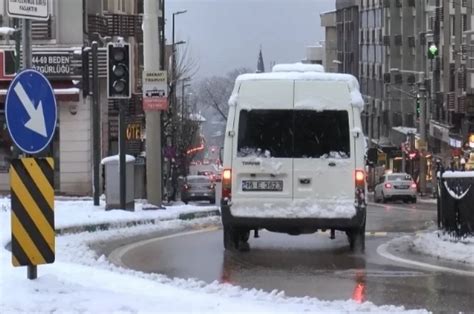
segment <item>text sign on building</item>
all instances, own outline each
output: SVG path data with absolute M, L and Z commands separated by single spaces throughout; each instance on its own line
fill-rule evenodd
M 51 77 L 61 77 L 70 76 L 71 72 L 71 54 L 67 53 L 54 53 L 50 54 L 46 53 L 34 53 L 32 57 L 32 68 L 42 73 L 46 76 Z
M 16 18 L 38 20 L 48 20 L 49 16 L 49 0 L 7 0 L 7 11 L 9 16 Z
M 163 111 L 168 109 L 168 90 L 167 75 L 166 71 L 143 71 L 143 107 L 144 111 Z

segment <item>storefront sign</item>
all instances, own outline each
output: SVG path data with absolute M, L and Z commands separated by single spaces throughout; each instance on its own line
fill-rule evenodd
M 71 72 L 71 55 L 67 53 L 54 53 L 50 54 L 42 53 L 34 53 L 32 57 L 32 68 L 42 73 L 46 76 L 50 77 L 61 76 L 59 77 L 69 76 Z
M 430 133 L 430 137 L 431 136 L 445 143 L 449 144 L 449 129 L 443 126 L 436 124 L 434 121 L 430 121 L 429 129 Z

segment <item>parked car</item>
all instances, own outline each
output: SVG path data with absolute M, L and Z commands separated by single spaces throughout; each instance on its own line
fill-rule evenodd
M 409 174 L 403 173 L 393 173 L 391 174 L 386 174 L 381 177 L 379 184 L 376 185 L 375 189 L 374 198 L 375 202 L 381 202 L 385 203 L 390 200 L 402 200 L 406 202 L 410 201 L 416 204 L 417 200 L 417 185 Z
M 203 175 L 191 175 L 187 176 L 183 185 L 181 197 L 182 201 L 186 204 L 190 201 L 202 201 L 208 200 L 211 204 L 215 204 L 215 186 L 209 176 Z

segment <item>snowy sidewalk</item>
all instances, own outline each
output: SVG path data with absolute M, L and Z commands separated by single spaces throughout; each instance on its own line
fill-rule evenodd
M 157 231 L 170 232 L 183 229 L 198 230 L 206 227 L 219 225 L 218 209 L 214 206 L 179 205 L 169 207 L 165 210 L 144 211 L 138 203 L 135 212 L 115 211 L 105 211 L 104 206 L 94 207 L 90 199 L 63 199 L 55 201 L 56 229 L 64 230 L 62 234 L 56 237 L 56 259 L 54 264 L 38 266 L 38 279 L 31 281 L 26 279 L 26 267 L 13 268 L 11 264 L 11 253 L 2 246 L 0 250 L 0 267 L 1 271 L 0 292 L 0 313 L 43 313 L 60 312 L 87 313 L 188 312 L 249 312 L 253 313 L 304 312 L 344 313 L 363 312 L 404 312 L 405 308 L 387 305 L 377 306 L 369 302 L 359 303 L 353 300 L 327 301 L 307 297 L 301 298 L 288 297 L 281 291 L 266 292 L 254 289 L 245 289 L 227 284 L 216 282 L 209 284 L 193 279 L 169 278 L 159 274 L 148 274 L 118 267 L 110 263 L 104 255 L 99 255 L 90 247 L 95 243 L 124 239 Z M 0 197 L 0 238 L 3 244 L 10 241 L 10 199 Z M 65 229 L 75 233 L 64 234 Z M 412 313 L 426 313 L 421 310 Z

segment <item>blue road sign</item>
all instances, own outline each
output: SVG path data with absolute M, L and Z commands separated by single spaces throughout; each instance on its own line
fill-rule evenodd
M 24 152 L 30 154 L 35 154 L 40 152 L 46 148 L 52 139 L 56 128 L 57 116 L 57 106 L 54 91 L 46 77 L 38 71 L 28 69 L 18 73 L 10 85 L 6 95 L 5 112 L 9 133 L 16 145 Z

